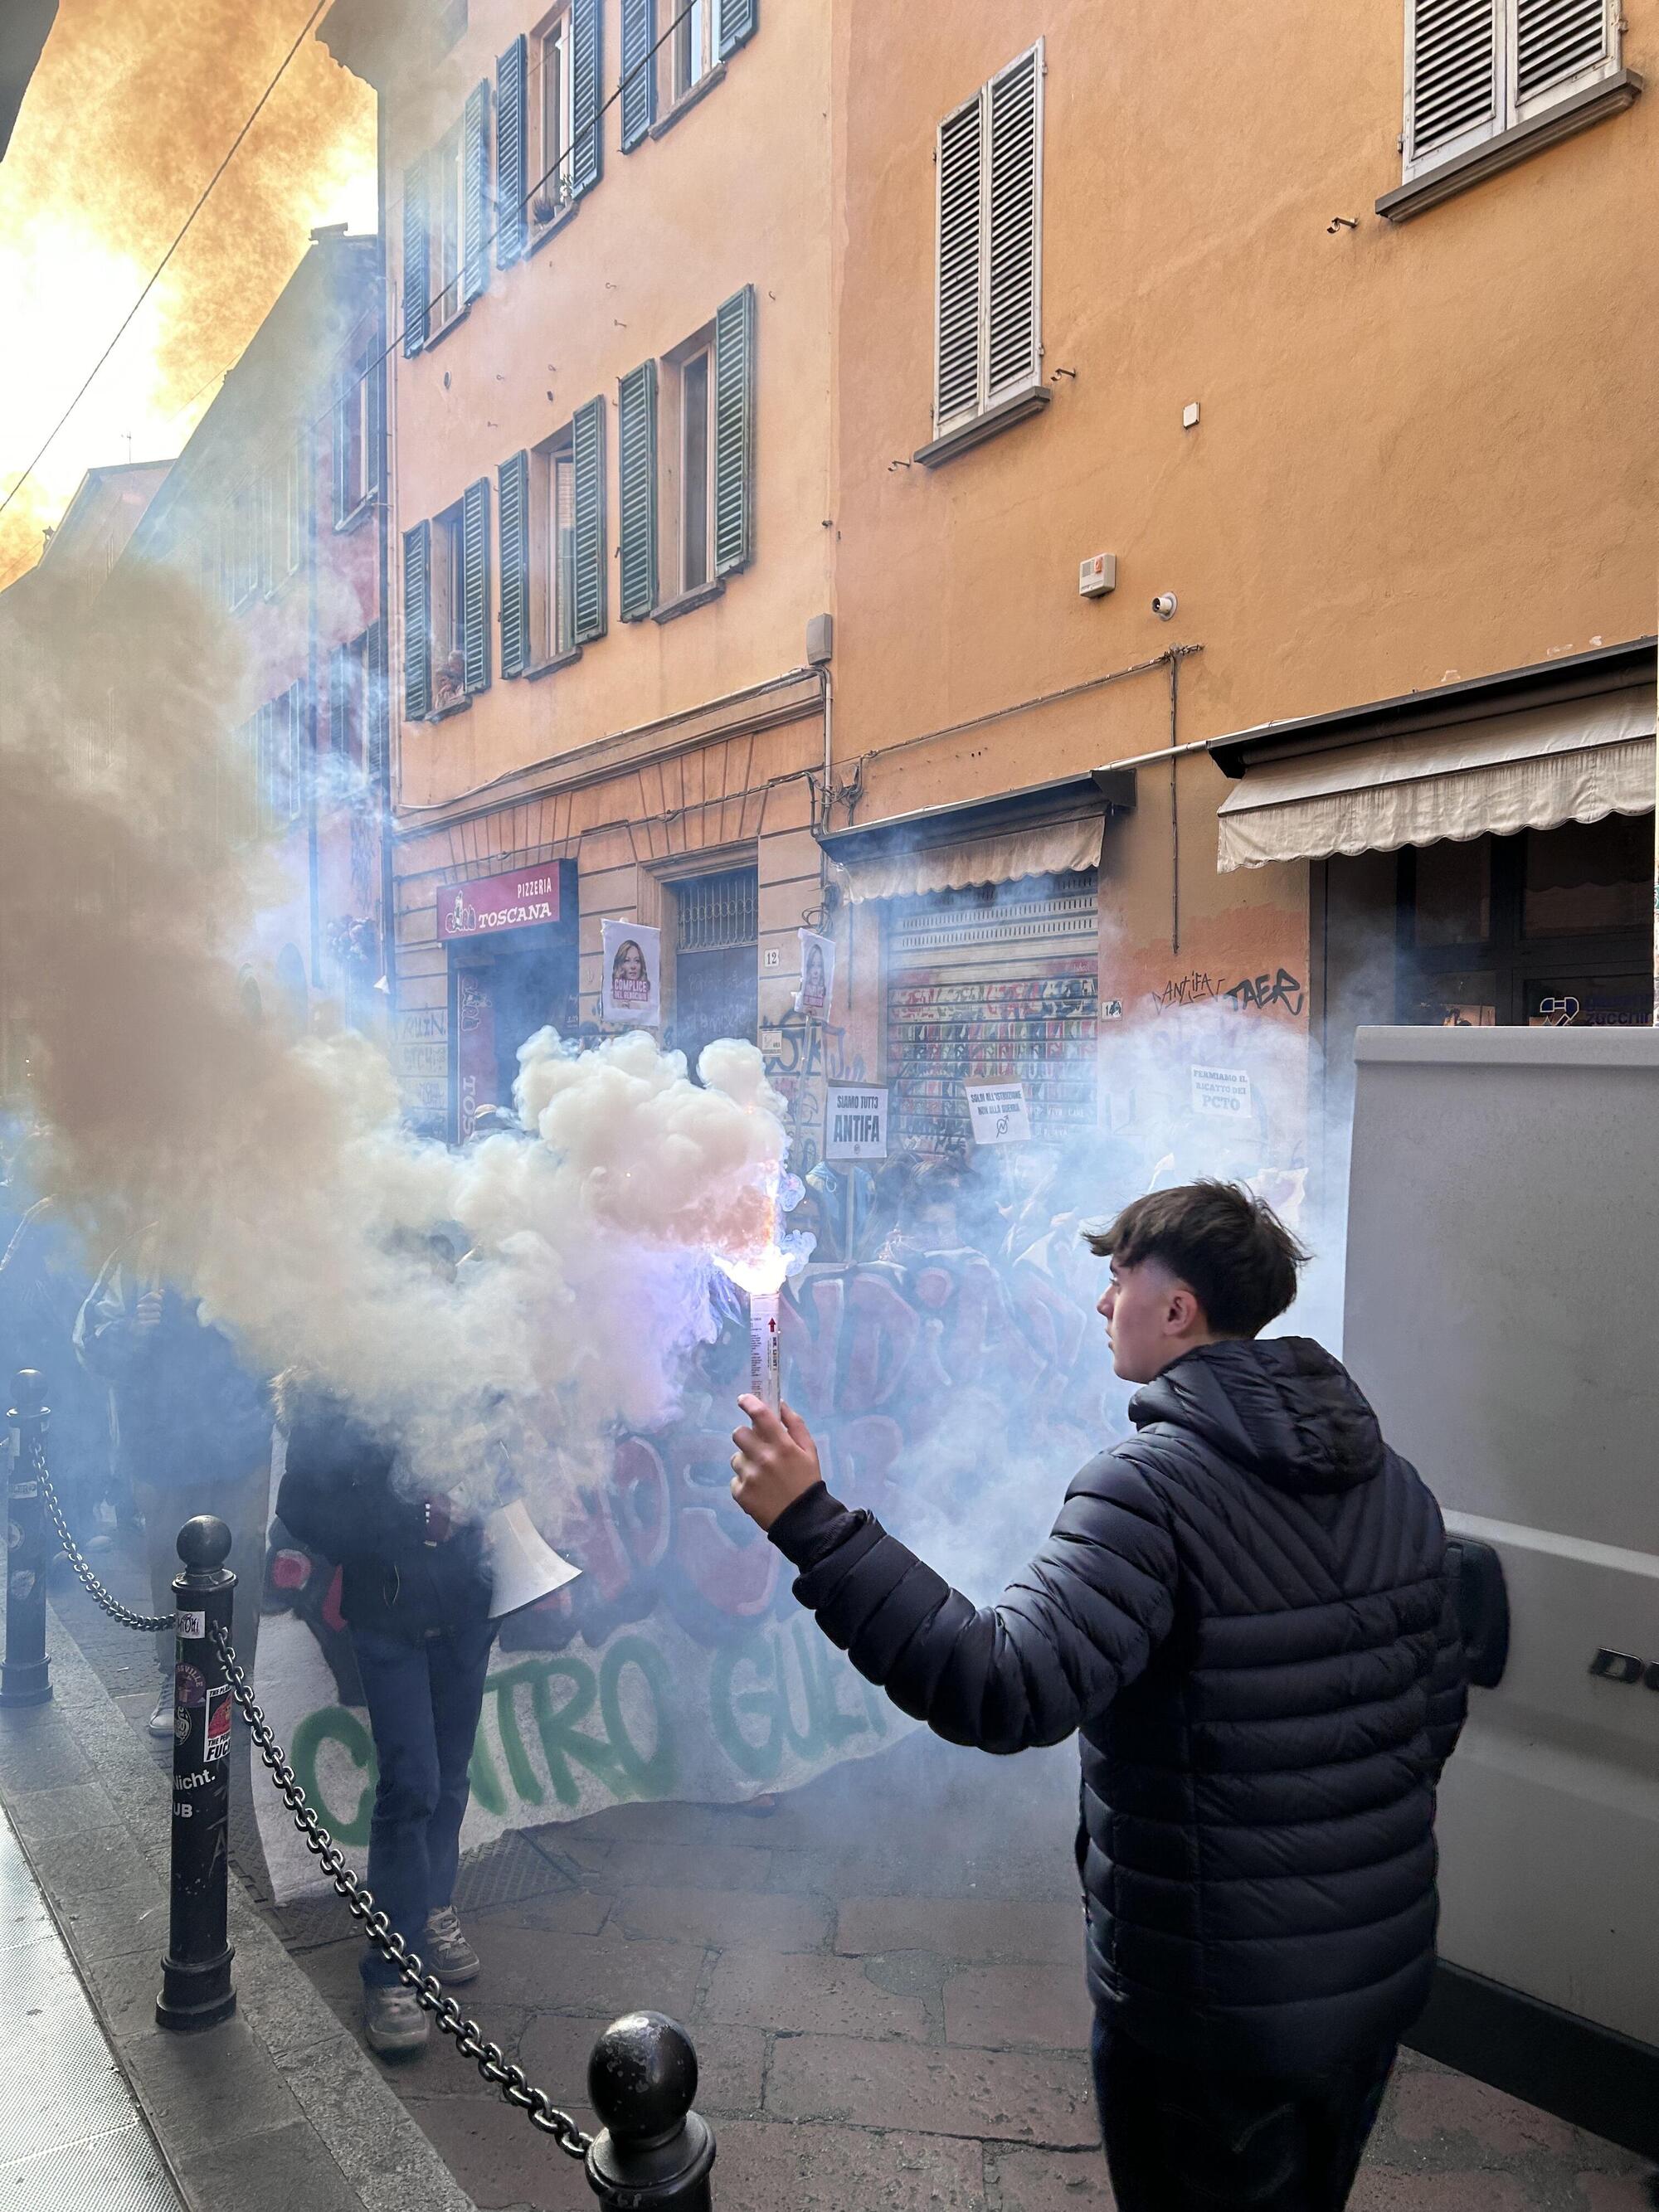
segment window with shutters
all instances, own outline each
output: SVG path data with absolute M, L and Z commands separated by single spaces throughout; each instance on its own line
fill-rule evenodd
M 246 604 L 259 588 L 262 571 L 261 520 L 264 503 L 261 485 L 252 481 L 238 489 L 231 498 L 222 542 L 225 603 L 234 610 Z
M 1040 40 L 940 123 L 937 139 L 936 353 L 934 431 L 936 440 L 1041 383 L 1041 191 L 1043 49 Z
M 459 123 L 435 148 L 427 165 L 428 243 L 428 339 L 454 320 L 460 312 L 465 256 L 465 222 L 464 131 Z
M 337 526 L 356 520 L 370 503 L 378 488 L 380 434 L 380 348 L 372 334 L 358 345 L 344 369 L 336 395 L 333 413 L 333 519 Z
M 678 0 L 672 36 L 673 99 L 682 99 L 700 83 L 714 65 L 715 0 Z
M 714 330 L 712 323 L 663 360 L 660 371 L 661 417 L 665 430 L 660 450 L 660 568 L 667 593 L 675 598 L 702 589 L 714 576 L 714 456 L 713 364 Z
M 260 562 L 263 586 L 267 594 L 275 594 L 299 568 L 302 556 L 306 454 L 302 441 L 293 442 L 263 477 L 260 491 L 260 519 L 262 536 Z
M 531 40 L 527 155 L 530 183 L 529 210 L 532 235 L 547 228 L 573 201 L 574 100 L 574 94 L 573 21 L 570 7 L 562 7 L 544 20 Z
M 353 640 L 334 649 L 331 675 L 329 748 L 335 766 L 331 791 L 337 800 L 348 800 L 363 787 L 370 771 L 370 703 L 376 675 L 374 665 L 374 632 L 368 629 Z
M 464 502 L 459 501 L 432 520 L 430 548 L 429 624 L 432 705 L 434 712 L 463 703 L 466 696 L 465 574 Z
M 656 70 L 662 69 L 662 129 L 677 119 L 676 110 L 690 103 L 720 75 L 722 64 L 753 36 L 758 24 L 758 0 L 660 0 L 665 33 L 656 56 L 649 52 L 656 45 L 657 0 L 623 0 L 624 70 L 633 63 L 645 88 L 645 99 L 632 103 L 624 89 L 625 110 L 623 133 L 624 151 L 638 143 L 655 119 L 645 108 L 658 106 Z
M 568 425 L 531 452 L 529 525 L 530 542 L 530 634 L 533 664 L 539 666 L 573 653 L 578 645 L 575 598 L 576 531 L 575 471 L 572 428 Z
M 258 783 L 261 818 L 266 831 L 281 834 L 299 818 L 301 810 L 301 750 L 303 734 L 303 696 L 301 686 L 296 684 L 266 704 L 258 714 Z
M 1619 0 L 1406 0 L 1406 114 L 1402 145 L 1404 180 L 1410 184 L 1511 133 L 1560 121 L 1560 112 L 1620 75 Z

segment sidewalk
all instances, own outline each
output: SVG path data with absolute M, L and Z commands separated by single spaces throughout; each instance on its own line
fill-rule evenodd
M 1074 1871 L 1076 1756 L 1070 1746 L 1013 1760 L 980 1759 L 921 1734 L 787 1796 L 769 1820 L 730 1808 L 641 1803 L 509 1837 L 465 1866 L 458 1901 L 485 1966 L 465 2004 L 530 2076 L 592 2126 L 578 2097 L 592 2038 L 616 2013 L 644 2004 L 672 2012 L 692 2030 L 702 2069 L 697 2103 L 717 2130 L 716 2212 L 1108 2212 L 1110 2202 L 1090 2100 Z M 232 1896 L 243 2019 L 233 2027 L 269 2050 L 288 2106 L 233 2122 L 270 2146 L 301 2121 L 317 2135 L 346 2198 L 289 2184 L 260 2198 L 186 2196 L 195 2212 L 243 2212 L 244 2204 L 364 2205 L 378 2212 L 591 2212 L 585 2179 L 439 2039 L 416 2060 L 381 2065 L 356 2042 L 359 1942 L 337 1902 L 305 1899 L 276 1911 L 238 1888 Z M 1653 2212 L 1644 2161 L 1475 2081 L 1405 2053 L 1352 2212 Z M 167 1749 L 142 1733 L 155 1692 L 146 1640 L 110 1625 L 71 1589 L 56 1598 L 120 1707 L 104 1702 L 92 1752 L 105 1784 L 116 1766 L 133 1776 L 134 1831 L 154 1853 L 165 1850 Z M 146 1929 L 128 1941 L 132 2032 L 144 2038 L 161 1939 Z M 262 1873 L 248 1811 L 245 1736 L 238 1731 L 232 1857 L 258 1890 Z M 52 1643 L 60 1698 L 90 1697 L 93 1672 L 54 1621 Z M 91 1827 L 115 1815 L 82 1796 L 91 1778 L 67 1784 L 59 1816 Z M 143 1601 L 137 1571 L 118 1558 L 100 1567 L 118 1595 Z M 10 1723 L 33 1716 L 0 1715 L 0 1791 L 15 1788 Z
M 16 2212 L 69 2212 L 69 2208 L 101 2201 L 119 2204 L 125 2212 L 179 2212 L 183 2203 L 98 2024 L 87 1995 L 9 1820 L 0 1813 L 0 1941 L 6 2002 L 0 2008 L 0 2067 L 15 2089 L 0 2107 L 0 2200 Z M 27 2096 L 15 2094 L 16 2084 L 31 2083 Z

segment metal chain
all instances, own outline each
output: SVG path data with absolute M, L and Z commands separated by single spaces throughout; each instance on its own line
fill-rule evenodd
M 68 1526 L 51 1480 L 43 1444 L 38 1434 L 32 1439 L 31 1454 L 33 1470 L 40 1487 L 40 1494 L 61 1545 L 77 1577 L 92 1598 L 117 1622 L 137 1632 L 155 1632 L 172 1631 L 176 1622 L 173 1613 L 158 1616 L 143 1616 L 124 1605 L 105 1587 L 81 1551 Z
M 475 2060 L 480 2074 L 571 2158 L 584 2159 L 592 2139 L 501 2051 L 442 1990 L 438 1977 L 425 1973 L 422 1962 L 388 1922 L 310 1806 L 254 1695 L 222 1626 L 212 1622 L 207 1630 L 258 1752 L 308 1850 L 317 1857 L 372 1944 L 398 1967 L 400 1977 L 442 2033 L 453 2038 L 460 2055 Z

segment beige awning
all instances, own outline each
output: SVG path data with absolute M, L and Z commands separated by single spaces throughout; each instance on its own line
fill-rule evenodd
M 1219 809 L 1218 867 L 1222 871 L 1519 831 L 1651 811 L 1655 804 L 1655 699 L 1645 686 L 1252 765 Z
M 1098 809 L 1084 817 L 952 843 L 939 843 L 898 853 L 876 854 L 844 862 L 848 896 L 854 901 L 931 894 L 975 885 L 1001 884 L 1023 878 L 1092 870 L 1100 865 L 1104 821 Z

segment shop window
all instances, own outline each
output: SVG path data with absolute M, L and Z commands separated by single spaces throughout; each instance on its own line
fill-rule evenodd
M 1570 823 L 1548 833 L 1527 833 L 1522 927 L 1528 939 L 1643 927 L 1653 896 L 1654 841 L 1652 817 L 1613 816 L 1595 824 Z
M 1435 947 L 1486 942 L 1491 933 L 1492 842 L 1483 838 L 1458 842 L 1446 841 L 1419 849 L 1416 858 L 1416 893 L 1414 905 L 1414 934 L 1417 945 Z

